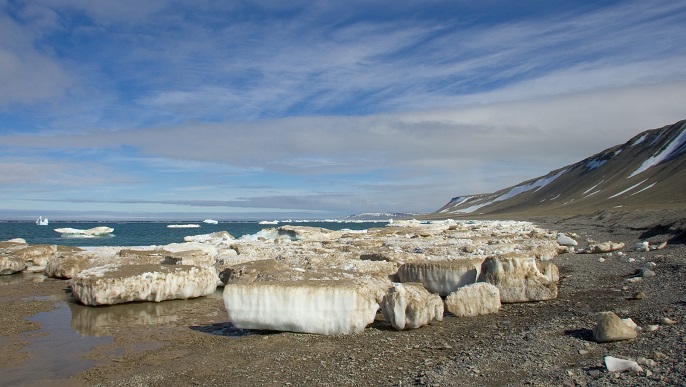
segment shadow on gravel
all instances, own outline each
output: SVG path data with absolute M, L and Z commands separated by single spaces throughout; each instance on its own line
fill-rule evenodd
M 644 240 L 659 236 L 667 236 L 667 242 L 670 244 L 686 244 L 686 228 L 684 228 L 682 222 L 675 222 L 667 224 L 658 224 L 653 226 L 642 233 L 638 238 Z
M 578 339 L 586 341 L 593 341 L 593 331 L 590 329 L 577 329 L 575 330 L 567 330 L 565 331 L 565 335 Z
M 225 322 L 223 323 L 218 323 L 202 326 L 191 326 L 190 329 L 196 331 L 212 335 L 232 337 L 242 337 L 252 335 L 269 335 L 278 333 L 280 332 L 265 330 L 261 330 L 241 329 L 229 322 Z

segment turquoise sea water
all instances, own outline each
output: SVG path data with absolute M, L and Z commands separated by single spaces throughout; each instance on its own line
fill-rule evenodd
M 49 225 L 43 226 L 36 225 L 34 222 L 0 221 L 0 241 L 16 238 L 24 238 L 28 244 L 48 244 L 78 246 L 137 246 L 160 245 L 183 242 L 185 236 L 213 233 L 219 231 L 228 231 L 233 237 L 238 238 L 244 235 L 254 234 L 265 228 L 272 228 L 289 224 L 300 226 L 320 227 L 335 230 L 347 229 L 358 230 L 385 226 L 387 222 L 366 222 L 362 223 L 344 222 L 307 222 L 281 223 L 274 225 L 267 225 L 256 222 L 220 222 L 216 224 L 209 224 L 201 222 L 131 222 L 122 221 L 104 222 L 81 222 L 51 221 Z M 108 236 L 91 238 L 77 237 L 64 237 L 53 229 L 60 228 L 88 229 L 101 226 L 111 227 L 115 230 Z M 199 224 L 200 228 L 168 228 L 169 224 L 191 224 Z

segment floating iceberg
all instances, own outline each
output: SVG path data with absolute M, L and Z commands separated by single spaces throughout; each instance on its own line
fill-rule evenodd
M 58 228 L 53 230 L 60 233 L 62 237 L 68 237 L 85 238 L 98 237 L 109 236 L 114 230 L 113 228 L 102 226 L 84 230 L 72 228 Z
M 204 223 L 209 224 L 216 224 L 220 223 L 216 220 L 212 219 L 207 219 L 203 220 Z
M 198 228 L 201 226 L 197 224 L 171 224 L 166 226 L 169 228 Z

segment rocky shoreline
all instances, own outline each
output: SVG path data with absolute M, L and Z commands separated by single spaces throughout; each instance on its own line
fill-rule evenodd
M 664 249 L 623 254 L 562 254 L 552 259 L 560 273 L 558 297 L 548 301 L 504 304 L 496 314 L 457 318 L 448 313 L 443 320 L 417 329 L 397 331 L 379 314 L 362 333 L 343 335 L 323 335 L 239 329 L 229 322 L 221 297 L 205 297 L 182 302 L 174 312 L 174 317 L 151 325 L 137 324 L 134 317 L 111 321 L 100 334 L 114 338 L 111 343 L 97 346 L 84 357 L 94 362 L 90 368 L 63 380 L 54 379 L 49 382 L 67 385 L 275 385 L 346 385 L 355 386 L 384 385 L 482 386 L 523 385 L 686 385 L 686 366 L 683 353 L 686 346 L 686 253 L 683 243 L 678 239 L 683 212 L 670 213 L 614 214 L 552 219 L 531 219 L 541 227 L 575 234 L 584 240 L 623 242 L 627 247 L 646 240 L 656 244 L 672 239 Z M 72 302 L 66 281 L 46 280 L 41 282 L 18 282 L 0 286 L 0 295 L 5 311 L 0 319 L 0 340 L 5 344 L 2 352 L 5 368 L 32 359 L 21 351 L 27 340 L 21 336 L 39 327 L 25 320 L 29 316 L 54 308 L 55 300 Z M 597 312 L 611 311 L 623 318 L 631 318 L 642 330 L 636 338 L 599 344 L 593 338 Z M 603 361 L 606 356 L 635 360 L 643 371 L 610 372 Z M 645 262 L 654 262 L 653 274 L 636 281 L 628 281 Z M 27 378 L 27 385 L 38 382 Z

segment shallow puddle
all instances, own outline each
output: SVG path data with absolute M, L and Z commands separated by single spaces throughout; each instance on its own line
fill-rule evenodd
M 20 272 L 22 273 L 17 273 L 9 275 L 0 275 L 0 285 L 7 285 L 20 283 L 27 282 L 42 282 L 46 277 L 42 273 L 38 273 Z
M 83 337 L 71 328 L 71 312 L 67 302 L 62 302 L 52 311 L 38 313 L 27 320 L 40 323 L 42 327 L 37 331 L 33 331 L 22 334 L 22 340 L 30 343 L 20 351 L 29 354 L 28 359 L 13 367 L 2 369 L 2 385 L 21 385 L 30 381 L 35 383 L 42 380 L 63 379 L 87 369 L 96 362 L 83 359 L 82 356 L 98 345 L 112 343 L 112 337 Z
M 73 302 L 69 296 L 42 296 L 30 298 L 39 301 L 55 301 L 57 308 L 48 312 L 40 312 L 26 320 L 42 324 L 40 330 L 19 334 L 18 341 L 29 343 L 19 351 L 26 355 L 26 360 L 15 366 L 4 368 L 0 365 L 0 385 L 37 385 L 50 380 L 64 379 L 90 368 L 97 362 L 82 358 L 97 346 L 111 344 L 113 339 L 109 332 L 113 329 L 119 330 L 123 327 L 143 326 L 147 325 L 154 326 L 173 322 L 178 319 L 177 314 L 193 300 L 171 300 L 158 303 L 154 302 L 131 303 L 108 306 L 86 306 Z M 128 350 L 141 351 L 159 348 L 160 343 L 138 343 Z M 222 297 L 219 289 L 215 294 L 207 297 Z M 27 277 L 22 280 L 33 280 Z M 2 345 L 9 341 L 3 340 Z

